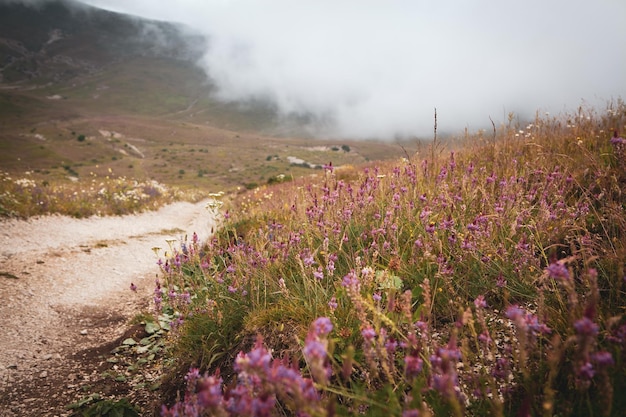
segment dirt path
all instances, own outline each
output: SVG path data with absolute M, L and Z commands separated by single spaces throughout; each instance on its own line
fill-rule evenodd
M 202 238 L 208 237 L 215 222 L 202 203 L 175 203 L 158 211 L 120 217 L 77 219 L 58 216 L 43 217 L 24 221 L 13 220 L 0 222 L 0 318 L 2 325 L 0 332 L 0 416 L 62 416 L 71 414 L 63 407 L 76 399 L 77 390 L 83 389 L 90 373 L 98 372 L 93 362 L 100 347 L 104 348 L 128 330 L 128 321 L 138 312 L 146 309 L 158 270 L 153 247 L 168 248 L 167 239 L 180 239 L 195 232 Z M 137 293 L 129 290 L 131 282 L 138 286 Z

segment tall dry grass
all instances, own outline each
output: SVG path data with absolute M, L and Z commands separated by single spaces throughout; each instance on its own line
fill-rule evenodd
M 452 152 L 439 140 L 426 152 L 361 170 L 326 167 L 321 176 L 253 190 L 225 210 L 222 229 L 207 242 L 189 241 L 160 260 L 163 272 L 155 291 L 156 307 L 177 317 L 171 351 L 175 370 L 191 368 L 185 398 L 163 411 L 165 415 L 333 415 L 619 415 L 625 413 L 626 402 L 619 392 L 626 388 L 624 354 L 626 343 L 626 275 L 625 161 L 612 131 L 626 128 L 626 108 L 620 100 L 601 112 L 582 108 L 574 114 L 556 117 L 541 115 L 522 126 L 513 123 L 465 138 Z

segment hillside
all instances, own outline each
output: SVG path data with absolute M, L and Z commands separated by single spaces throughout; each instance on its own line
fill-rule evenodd
M 366 161 L 400 156 L 404 151 L 396 144 L 365 142 L 311 141 L 297 126 L 296 119 L 280 125 L 273 108 L 264 103 L 226 103 L 215 100 L 206 74 L 195 65 L 206 45 L 206 40 L 182 27 L 162 22 L 148 21 L 87 7 L 68 0 L 46 1 L 36 8 L 13 3 L 0 5 L 0 166 L 13 175 L 28 171 L 42 180 L 63 179 L 69 175 L 81 179 L 93 174 L 152 179 L 172 184 L 209 188 L 232 189 L 265 183 L 276 175 L 300 176 L 311 174 L 311 168 L 331 161 L 336 164 L 359 164 Z M 293 164 L 289 158 L 305 161 L 307 164 Z M 352 152 L 337 152 L 346 145 Z

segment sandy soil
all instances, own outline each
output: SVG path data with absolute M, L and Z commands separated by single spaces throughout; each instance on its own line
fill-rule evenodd
M 76 400 L 91 376 L 98 372 L 98 354 L 109 350 L 130 331 L 129 320 L 139 312 L 147 309 L 155 278 L 159 272 L 153 247 L 168 248 L 167 239 L 180 239 L 195 232 L 202 238 L 208 238 L 215 221 L 203 203 L 175 203 L 158 211 L 120 217 L 76 219 L 59 216 L 40 217 L 26 221 L 14 220 L 0 222 L 0 319 L 2 323 L 0 334 L 0 416 L 70 416 L 64 405 Z M 136 293 L 130 290 L 131 282 L 138 286 Z

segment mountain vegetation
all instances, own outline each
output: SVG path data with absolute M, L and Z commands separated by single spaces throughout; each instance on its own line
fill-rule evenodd
M 280 128 L 272 107 L 262 103 L 222 103 L 211 98 L 212 86 L 194 63 L 207 41 L 170 24 L 137 20 L 59 0 L 33 9 L 15 4 L 0 4 L 0 164 L 0 216 L 17 218 L 58 212 L 75 216 L 124 214 L 154 208 L 177 199 L 207 200 L 207 209 L 219 219 L 220 226 L 211 237 L 190 236 L 165 248 L 154 248 L 160 269 L 149 311 L 137 319 L 147 332 L 144 338 L 128 338 L 110 354 L 119 379 L 137 381 L 136 390 L 151 389 L 159 392 L 162 416 L 330 416 L 334 415 L 471 416 L 622 416 L 626 409 L 626 316 L 626 142 L 618 132 L 626 130 L 626 105 L 618 98 L 603 109 L 581 108 L 569 115 L 540 115 L 527 122 L 511 115 L 507 124 L 441 141 L 436 130 L 430 142 L 414 140 L 401 143 L 313 140 Z M 124 399 L 97 401 L 72 404 L 72 410 L 100 416 L 112 409 L 134 416 L 140 411 Z M 157 380 L 142 377 L 142 365 L 159 369 Z
M 620 393 L 624 388 L 626 278 L 625 269 L 626 141 L 612 131 L 626 122 L 626 107 L 620 101 L 599 113 L 585 108 L 564 118 L 540 117 L 525 126 L 506 125 L 489 135 L 477 135 L 455 150 L 439 148 L 435 140 L 430 151 L 349 171 L 326 165 L 323 176 L 258 189 L 239 197 L 223 210 L 222 228 L 207 242 L 192 239 L 160 258 L 162 273 L 154 291 L 156 313 L 171 316 L 169 373 L 181 386 L 180 399 L 163 410 L 165 416 L 236 415 L 399 415 L 408 416 L 623 415 L 626 405 Z

